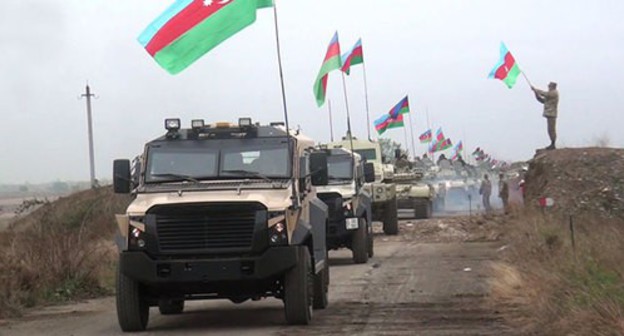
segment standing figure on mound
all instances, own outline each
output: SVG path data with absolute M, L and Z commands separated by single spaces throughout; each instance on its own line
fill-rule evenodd
M 544 91 L 531 86 L 537 100 L 544 105 L 543 115 L 547 120 L 547 128 L 549 137 L 552 143 L 544 149 L 551 150 L 556 148 L 555 144 L 557 136 L 556 129 L 556 122 L 558 115 L 558 111 L 559 93 L 557 89 L 557 83 L 551 81 L 548 86 L 548 91 Z

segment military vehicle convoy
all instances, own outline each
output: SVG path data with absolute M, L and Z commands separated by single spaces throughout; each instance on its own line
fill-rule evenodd
M 414 218 L 421 219 L 431 218 L 433 210 L 434 202 L 436 199 L 436 192 L 433 186 L 423 181 L 424 172 L 417 170 L 412 170 L 404 172 L 397 172 L 394 176 L 394 180 L 396 184 L 398 208 L 403 209 L 413 209 L 414 213 Z
M 326 241 L 327 205 L 317 197 L 315 186 L 327 185 L 327 153 L 315 150 L 313 141 L 298 132 L 289 131 L 280 123 L 265 125 L 253 124 L 250 118 L 241 118 L 237 125 L 226 123 L 204 124 L 204 120 L 193 120 L 190 128 L 181 128 L 180 119 L 165 120 L 166 134 L 146 144 L 144 151 L 131 165 L 129 160 L 114 160 L 114 189 L 116 193 L 131 193 L 134 199 L 124 214 L 116 216 L 121 236 L 118 242 L 120 248 L 116 300 L 118 321 L 122 331 L 140 331 L 147 328 L 150 306 L 158 306 L 161 314 L 177 314 L 183 312 L 185 300 L 228 299 L 235 303 L 271 297 L 283 299 L 286 321 L 291 324 L 309 324 L 313 310 L 327 307 L 329 276 Z
M 372 225 L 372 200 L 369 193 L 363 189 L 364 184 L 375 181 L 374 165 L 370 163 L 364 163 L 359 155 L 343 148 L 325 148 L 328 155 L 328 184 L 317 188 L 317 196 L 327 204 L 329 212 L 329 219 L 327 229 L 327 248 L 331 250 L 345 247 L 351 249 L 355 263 L 366 263 L 374 254 L 373 230 Z
M 399 234 L 397 204 L 396 187 L 393 182 L 394 176 L 394 169 L 393 165 L 384 163 L 382 159 L 382 154 L 379 142 L 368 140 L 360 140 L 348 134 L 341 141 L 329 143 L 329 146 L 333 148 L 353 148 L 354 152 L 360 155 L 362 159 L 369 163 L 373 163 L 375 174 L 375 181 L 373 182 L 364 184 L 363 189 L 372 196 L 372 220 L 383 222 L 383 230 L 385 234 L 392 235 Z

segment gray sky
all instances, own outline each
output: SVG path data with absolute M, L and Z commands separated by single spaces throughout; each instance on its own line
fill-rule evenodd
M 555 1 L 531 0 L 512 2 L 497 0 L 385 0 L 278 0 L 287 93 L 292 126 L 298 125 L 318 142 L 329 140 L 327 108 L 317 109 L 311 89 L 332 33 L 338 29 L 343 52 L 362 36 L 367 66 L 372 120 L 385 113 L 407 93 L 410 97 L 416 135 L 426 129 L 426 107 L 435 131 L 439 125 L 453 141 L 463 140 L 470 153 L 478 145 L 499 158 L 508 160 L 529 159 L 536 148 L 549 144 L 540 107 L 523 79 L 510 91 L 501 82 L 485 78 L 498 59 L 499 42 L 503 40 L 534 84 L 544 88 L 549 80 L 558 81 L 561 95 L 559 125 L 560 145 L 581 146 L 596 143 L 596 138 L 608 136 L 612 146 L 621 147 L 624 143 L 621 83 L 624 71 L 620 63 L 624 58 L 624 24 L 621 20 L 624 2 L 615 0 L 583 1 Z M 94 102 L 94 119 L 97 178 L 110 178 L 113 158 L 132 158 L 142 150 L 143 143 L 162 134 L 164 117 L 180 117 L 186 125 L 193 119 L 236 121 L 239 116 L 250 116 L 262 123 L 282 119 L 282 114 L 271 9 L 259 11 L 257 22 L 213 50 L 181 74 L 173 77 L 160 68 L 140 46 L 135 37 L 174 0 L 4 0 L 0 2 L 0 121 L 0 183 L 34 183 L 55 180 L 89 180 L 85 101 L 77 99 L 88 79 L 99 99 Z M 347 80 L 355 135 L 366 137 L 365 114 L 361 66 Z M 333 102 L 336 133 L 345 133 L 345 109 L 339 72 L 331 74 L 328 95 Z M 403 141 L 403 129 L 386 132 L 393 139 Z M 417 145 L 418 154 L 426 147 Z

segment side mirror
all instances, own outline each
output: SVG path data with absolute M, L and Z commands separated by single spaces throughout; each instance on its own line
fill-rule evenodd
M 327 152 L 315 152 L 310 154 L 310 162 L 311 182 L 312 186 L 324 186 L 328 184 L 328 171 Z
M 115 193 L 120 194 L 126 194 L 130 193 L 131 187 L 131 176 L 130 161 L 126 159 L 121 159 L 117 160 L 114 160 L 113 169 L 113 188 Z
M 366 183 L 374 182 L 375 180 L 375 171 L 374 164 L 372 163 L 365 163 L 364 166 L 364 179 Z

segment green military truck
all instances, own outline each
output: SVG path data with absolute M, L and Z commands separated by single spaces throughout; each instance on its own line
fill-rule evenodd
M 383 230 L 385 234 L 392 235 L 397 235 L 399 230 L 398 223 L 398 214 L 396 192 L 396 187 L 393 182 L 394 174 L 394 169 L 393 165 L 383 163 L 382 156 L 381 147 L 378 141 L 365 140 L 361 140 L 348 135 L 340 141 L 331 143 L 328 145 L 334 148 L 340 147 L 349 149 L 353 147 L 353 151 L 360 155 L 362 159 L 369 163 L 373 163 L 375 174 L 375 181 L 364 185 L 363 189 L 371 195 L 372 199 L 372 220 L 383 222 Z
M 343 148 L 324 148 L 328 155 L 328 174 L 329 180 L 328 185 L 316 188 L 318 197 L 328 205 L 329 215 L 327 230 L 327 248 L 331 250 L 345 247 L 351 249 L 355 263 L 366 263 L 374 254 L 374 248 L 372 222 L 372 201 L 369 193 L 362 189 L 365 183 L 374 181 L 374 167 L 372 163 L 364 163 L 359 155 Z
M 203 120 L 193 120 L 190 128 L 181 128 L 179 119 L 165 120 L 166 134 L 146 144 L 144 151 L 132 165 L 129 160 L 114 160 L 114 189 L 116 193 L 130 193 L 135 197 L 125 214 L 116 216 L 120 232 L 119 246 L 120 250 L 116 289 L 116 301 L 118 321 L 122 331 L 141 331 L 147 328 L 150 306 L 158 306 L 161 314 L 182 314 L 186 300 L 228 299 L 235 303 L 271 297 L 283 299 L 286 321 L 291 324 L 309 324 L 313 310 L 327 307 L 329 276 L 326 242 L 327 207 L 316 195 L 316 186 L 327 184 L 327 153 L 313 150 L 314 142 L 300 133 L 286 130 L 280 122 L 262 126 L 242 117 L 238 124 L 220 123 L 205 125 Z

